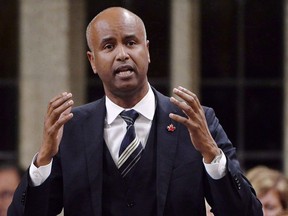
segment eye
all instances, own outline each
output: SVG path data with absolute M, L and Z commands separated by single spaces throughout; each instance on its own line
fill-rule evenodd
M 105 50 L 112 50 L 114 47 L 114 45 L 112 44 L 106 44 L 104 47 Z
M 277 207 L 271 204 L 266 204 L 265 207 L 266 209 L 271 211 L 275 209 Z
M 131 40 L 127 42 L 127 46 L 130 47 L 136 44 L 137 43 L 133 40 Z

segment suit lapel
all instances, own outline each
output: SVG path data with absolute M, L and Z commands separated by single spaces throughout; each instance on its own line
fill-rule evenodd
M 156 111 L 157 123 L 157 133 L 156 137 L 157 153 L 157 175 L 156 179 L 157 189 L 157 216 L 163 216 L 164 210 L 168 189 L 169 184 L 172 172 L 174 159 L 176 151 L 177 145 L 177 136 L 178 132 L 177 129 L 178 123 L 169 118 L 169 112 L 177 112 L 174 108 L 168 98 L 156 92 L 157 107 Z M 166 127 L 170 125 L 175 126 L 175 130 L 169 131 Z
M 94 107 L 91 113 L 87 117 L 87 121 L 83 126 L 83 130 L 85 142 L 85 147 L 87 166 L 88 177 L 91 190 L 90 190 L 93 209 L 94 215 L 102 215 L 102 188 L 103 166 L 103 146 L 104 140 L 103 136 L 104 126 L 104 120 L 106 113 L 105 104 L 105 100 L 103 97 Z

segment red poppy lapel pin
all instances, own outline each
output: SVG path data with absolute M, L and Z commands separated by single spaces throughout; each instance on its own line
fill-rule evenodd
M 176 127 L 172 124 L 171 124 L 167 126 L 167 131 L 170 132 L 174 132 L 176 129 Z

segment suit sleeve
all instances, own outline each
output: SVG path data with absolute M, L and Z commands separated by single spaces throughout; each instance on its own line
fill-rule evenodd
M 61 197 L 62 197 L 62 179 L 58 172 L 60 168 L 59 168 L 57 164 L 57 159 L 53 161 L 53 171 L 45 182 L 39 186 L 34 187 L 30 186 L 30 181 L 29 170 L 27 170 L 22 179 L 14 194 L 12 202 L 8 210 L 8 216 L 55 216 L 61 213 L 62 207 L 63 205 Z
M 207 121 L 209 129 L 217 145 L 221 148 L 224 153 L 227 160 L 227 171 L 226 175 L 222 178 L 218 180 L 213 179 L 207 174 L 206 198 L 211 206 L 214 213 L 214 215 L 254 216 L 263 216 L 262 207 L 260 202 L 257 198 L 254 190 L 249 182 L 245 177 L 242 171 L 238 160 L 236 156 L 236 150 L 233 146 L 219 122 L 212 108 L 204 108 Z

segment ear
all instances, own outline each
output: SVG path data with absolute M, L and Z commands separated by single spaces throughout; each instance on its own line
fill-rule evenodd
M 95 68 L 95 63 L 94 59 L 95 61 L 94 54 L 94 53 L 90 51 L 87 51 L 87 56 L 89 60 L 91 67 L 95 75 L 96 73 L 97 75 L 96 66 Z
M 151 63 L 150 57 L 149 46 L 149 40 L 146 40 L 146 44 L 148 56 L 148 62 Z

